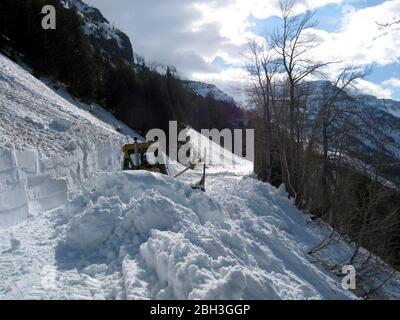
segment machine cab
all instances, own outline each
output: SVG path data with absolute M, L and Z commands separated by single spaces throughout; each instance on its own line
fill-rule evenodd
M 124 154 L 122 170 L 143 170 L 155 172 L 159 172 L 163 174 L 167 174 L 167 170 L 165 164 L 156 162 L 157 160 L 159 149 L 154 152 L 147 150 L 157 142 L 150 142 L 138 143 L 135 137 L 135 143 L 122 146 L 122 151 Z

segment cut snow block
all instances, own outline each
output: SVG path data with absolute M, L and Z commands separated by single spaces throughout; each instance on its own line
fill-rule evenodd
M 21 183 L 17 183 L 17 184 L 9 186 L 9 188 L 7 191 L 3 191 L 0 195 L 0 228 L 6 228 L 12 226 L 21 222 L 28 218 L 28 205 L 26 199 L 25 191 Z
M 21 175 L 21 173 L 26 176 L 27 175 L 36 175 L 37 173 L 38 168 L 37 158 L 38 160 L 38 155 L 36 151 L 34 150 L 15 150 L 15 155 L 20 173 Z
M 24 221 L 28 216 L 28 205 L 24 185 L 20 178 L 16 164 L 13 150 L 9 149 L 2 149 L 0 152 L 0 228 L 6 228 Z
M 66 203 L 68 190 L 66 181 L 59 179 L 53 179 L 49 176 L 46 175 L 42 176 L 29 177 L 27 180 L 27 195 L 30 209 L 31 213 L 38 213 L 48 211 L 54 209 L 63 205 Z
M 5 149 L 0 149 L 0 174 L 5 173 L 8 171 L 15 169 L 16 166 L 15 161 L 12 150 L 7 148 L 3 148 Z

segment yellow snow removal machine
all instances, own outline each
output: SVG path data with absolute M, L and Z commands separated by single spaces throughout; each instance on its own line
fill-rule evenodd
M 137 138 L 135 138 L 135 143 L 122 146 L 122 152 L 124 153 L 123 166 L 123 170 L 144 170 L 154 172 L 158 172 L 163 174 L 168 175 L 167 169 L 165 164 L 161 164 L 155 161 L 157 156 L 157 154 L 152 154 L 148 152 L 149 148 L 157 142 L 147 142 L 141 143 L 137 142 Z
M 136 137 L 133 144 L 127 144 L 122 146 L 121 151 L 124 153 L 123 162 L 122 170 L 143 170 L 147 171 L 160 173 L 165 175 L 169 175 L 168 169 L 167 165 L 157 162 L 157 156 L 158 158 L 157 150 L 154 152 L 148 152 L 150 147 L 153 146 L 154 147 L 157 142 L 138 142 Z M 204 162 L 202 178 L 198 182 L 190 186 L 194 189 L 199 189 L 205 192 L 205 172 L 206 166 Z M 193 170 L 197 164 L 190 164 L 183 170 L 174 176 L 172 178 L 177 178 L 189 170 Z M 162 162 L 166 163 L 165 161 Z

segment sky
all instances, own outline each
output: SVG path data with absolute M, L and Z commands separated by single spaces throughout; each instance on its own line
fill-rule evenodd
M 148 63 L 156 62 L 175 66 L 182 78 L 213 83 L 240 101 L 248 76 L 244 68 L 249 40 L 262 38 L 280 25 L 278 0 L 103 0 L 83 0 L 100 9 L 106 18 L 130 37 L 134 51 L 145 58 Z M 297 0 L 296 12 L 301 13 L 308 9 L 315 11 L 314 19 L 319 23 L 309 31 L 318 38 L 319 46 L 311 53 L 315 59 L 321 61 L 338 61 L 325 71 L 326 77 L 333 79 L 344 65 L 370 66 L 372 71 L 365 79 L 359 81 L 357 86 L 360 91 L 380 97 L 400 100 L 400 24 L 382 28 L 380 24 L 400 19 L 400 0 L 383 1 L 373 0 Z

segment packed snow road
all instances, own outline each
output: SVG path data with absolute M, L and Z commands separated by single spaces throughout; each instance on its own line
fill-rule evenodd
M 0 233 L 0 248 L 2 256 L 0 264 L 0 298 L 109 299 L 291 299 L 354 298 L 352 294 L 342 289 L 339 281 L 318 268 L 305 253 L 310 245 L 317 242 L 321 234 L 314 236 L 306 218 L 294 209 L 282 191 L 257 181 L 250 176 L 213 173 L 207 181 L 207 194 L 192 190 L 187 184 L 154 174 L 145 172 L 120 173 L 103 173 L 88 179 L 83 189 L 70 194 L 67 205 L 32 218 L 21 224 Z

